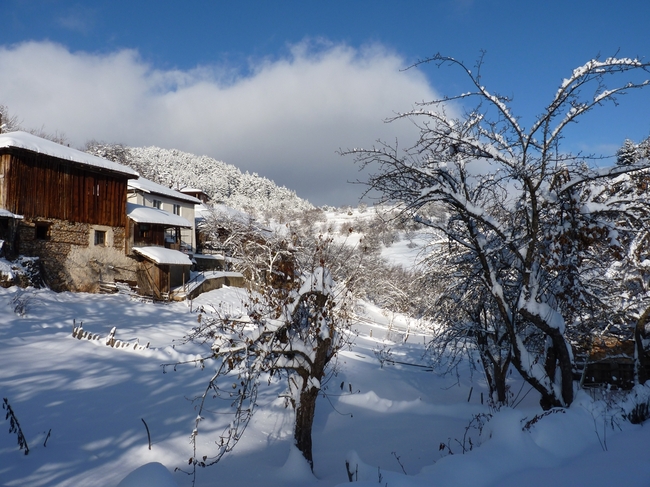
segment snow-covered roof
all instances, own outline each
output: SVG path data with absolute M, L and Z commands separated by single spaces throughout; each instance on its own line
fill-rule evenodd
M 206 194 L 203 190 L 198 188 L 187 187 L 185 188 L 180 189 L 180 192 L 185 193 L 201 193 Z
M 137 172 L 129 167 L 68 147 L 62 145 L 46 139 L 41 138 L 29 133 L 21 131 L 0 134 L 0 151 L 4 148 L 18 148 L 27 150 L 41 154 L 103 170 L 120 173 L 135 178 L 139 176 Z
M 23 219 L 23 216 L 19 215 L 17 215 L 5 209 L 1 208 L 0 209 L 0 217 L 7 218 L 19 219 Z
M 186 228 L 191 228 L 192 224 L 186 219 L 182 217 L 157 208 L 148 207 L 132 203 L 127 203 L 127 216 L 134 221 L 141 224 L 156 224 L 170 226 L 174 226 Z
M 189 256 L 179 251 L 162 247 L 152 246 L 147 246 L 145 247 L 133 247 L 133 251 L 154 262 L 157 264 L 170 265 L 184 265 L 191 266 L 192 264 Z
M 188 195 L 182 193 L 144 178 L 140 178 L 128 182 L 128 186 L 130 189 L 134 189 L 142 191 L 146 193 L 161 195 L 187 202 L 195 204 L 201 204 L 200 200 L 192 196 Z
M 194 258 L 199 260 L 203 259 L 210 260 L 224 260 L 224 256 L 220 254 L 194 254 Z

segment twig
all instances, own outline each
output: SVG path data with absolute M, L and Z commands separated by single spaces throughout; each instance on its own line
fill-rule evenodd
M 396 459 L 402 470 L 405 475 L 407 475 L 407 474 L 403 465 L 401 461 L 400 462 L 400 457 L 397 455 L 395 451 L 393 451 L 392 454 Z
M 141 419 L 145 426 L 147 432 L 148 438 L 148 445 L 150 451 L 152 449 L 151 440 L 150 431 L 147 424 L 143 418 L 141 418 Z
M 3 408 L 7 410 L 6 417 L 10 422 L 10 426 L 9 433 L 16 433 L 18 442 L 19 449 L 24 449 L 25 455 L 28 455 L 29 449 L 25 437 L 18 421 L 9 403 L 7 398 L 3 398 L 4 401 Z

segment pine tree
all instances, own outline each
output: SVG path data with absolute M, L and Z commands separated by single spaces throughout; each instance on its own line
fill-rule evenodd
M 623 144 L 621 148 L 617 152 L 617 165 L 630 165 L 635 163 L 639 158 L 639 153 L 638 148 L 631 139 L 626 139 Z

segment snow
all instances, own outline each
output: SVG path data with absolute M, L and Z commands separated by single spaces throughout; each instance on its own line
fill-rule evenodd
M 26 149 L 37 153 L 44 154 L 61 159 L 123 174 L 137 179 L 138 173 L 129 167 L 68 147 L 59 144 L 36 136 L 26 132 L 17 131 L 0 134 L 0 148 L 17 148 Z
M 178 487 L 171 474 L 164 465 L 158 462 L 150 462 L 138 468 L 132 472 L 119 483 L 117 487 Z
M 352 464 L 360 486 L 381 485 L 409 487 L 438 485 L 482 487 L 567 485 L 612 486 L 647 486 L 650 470 L 646 452 L 650 429 L 621 419 L 620 410 L 632 408 L 631 399 L 648 400 L 650 388 L 638 388 L 628 400 L 611 390 L 596 399 L 581 391 L 571 407 L 534 420 L 542 412 L 537 404 L 538 396 L 524 387 L 518 407 L 494 411 L 480 401 L 488 394 L 481 374 L 464 364 L 453 374 L 445 376 L 430 372 L 422 355 L 428 335 L 397 314 L 388 319 L 382 309 L 361 301 L 354 309 L 359 318 L 354 327 L 355 341 L 338 357 L 337 376 L 320 384 L 325 395 L 319 399 L 313 433 L 315 470 L 313 474 L 292 443 L 292 413 L 278 396 L 285 388 L 276 383 L 260 385 L 259 410 L 234 451 L 214 466 L 197 471 L 196 486 L 233 485 L 244 487 L 329 487 L 349 485 L 345 462 Z M 0 430 L 0 486 L 189 486 L 193 479 L 178 469 L 189 471 L 188 460 L 193 454 L 189 440 L 197 415 L 192 398 L 201 394 L 214 371 L 208 361 L 204 369 L 190 365 L 162 370 L 161 365 L 193 360 L 204 354 L 211 344 L 184 343 L 183 336 L 197 325 L 199 315 L 211 311 L 235 314 L 246 309 L 247 291 L 229 287 L 206 293 L 187 303 L 152 304 L 129 299 L 126 295 L 75 294 L 15 288 L 0 289 L 0 389 L 14 410 L 31 450 L 28 456 L 18 449 L 16 435 Z M 200 455 L 209 454 L 219 433 L 230 420 L 228 400 L 210 402 L 198 435 Z M 73 321 L 95 336 L 106 337 L 114 327 L 116 339 L 130 344 L 150 342 L 149 348 L 107 346 L 103 340 L 72 338 Z M 508 383 L 514 393 L 521 389 L 521 380 L 513 373 Z M 392 354 L 396 364 L 377 360 L 381 351 Z M 472 438 L 471 451 L 461 454 L 465 434 Z M 474 418 L 492 416 L 479 433 Z M 13 312 L 19 302 L 24 305 L 24 314 Z M 143 421 L 151 432 L 151 450 Z M 445 443 L 455 454 L 439 447 Z
M 147 193 L 162 195 L 179 200 L 197 204 L 201 204 L 200 200 L 194 197 L 168 187 L 159 184 L 144 178 L 140 178 L 136 180 L 131 180 L 127 183 L 129 188 L 137 189 Z
M 0 276 L 5 277 L 8 279 L 13 279 L 14 277 L 14 273 L 12 265 L 4 259 L 0 259 Z M 0 245 L 0 249 L 2 247 L 1 243 Z
M 198 188 L 189 187 L 185 187 L 179 190 L 179 191 L 183 193 L 204 193 L 202 189 Z
M 158 264 L 177 265 L 184 265 L 191 266 L 192 264 L 189 256 L 179 251 L 162 247 L 152 246 L 148 246 L 146 247 L 133 247 L 133 251 Z
M 303 277 L 303 283 L 298 293 L 299 294 L 304 294 L 310 292 L 319 292 L 325 294 L 330 294 L 334 284 L 331 276 L 328 270 L 318 266 L 312 273 Z
M 206 156 L 200 156 L 176 150 L 172 150 L 155 147 L 129 148 L 130 165 L 138 168 L 142 176 L 166 186 L 201 188 L 213 202 L 222 202 L 239 209 L 252 207 L 260 210 L 269 209 L 282 211 L 312 208 L 310 203 L 298 197 L 295 192 L 284 187 L 276 186 L 274 182 L 254 173 L 243 173 L 236 167 Z
M 0 208 L 0 217 L 4 218 L 23 219 L 23 216 L 14 214 L 6 209 Z
M 186 219 L 182 217 L 157 208 L 140 205 L 133 203 L 127 203 L 127 216 L 135 222 L 143 224 L 156 224 L 181 227 L 186 228 L 192 228 L 191 223 Z

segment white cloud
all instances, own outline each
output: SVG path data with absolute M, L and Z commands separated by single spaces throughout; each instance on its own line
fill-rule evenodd
M 410 109 L 415 101 L 432 99 L 435 94 L 422 73 L 416 70 L 400 71 L 405 65 L 400 57 L 378 45 L 357 50 L 343 45 L 315 46 L 306 42 L 293 47 L 286 57 L 251 62 L 245 75 L 231 67 L 203 66 L 191 71 L 158 70 L 144 62 L 134 50 L 122 50 L 107 55 L 72 52 L 60 45 L 46 42 L 31 42 L 9 47 L 0 47 L 0 102 L 20 117 L 26 126 L 62 132 L 78 147 L 91 138 L 135 146 L 154 145 L 207 155 L 263 175 L 293 189 L 316 204 L 336 204 L 355 203 L 362 188 L 345 183 L 358 177 L 357 170 L 350 159 L 336 155 L 336 149 L 370 145 L 379 137 L 391 140 L 396 136 L 408 138 L 409 124 L 387 126 L 382 121 L 396 112 Z
M 86 6 L 76 4 L 73 8 L 69 9 L 66 13 L 56 18 L 55 21 L 59 26 L 67 30 L 83 34 L 87 34 L 90 33 L 95 23 L 96 16 L 97 14 L 95 10 Z

